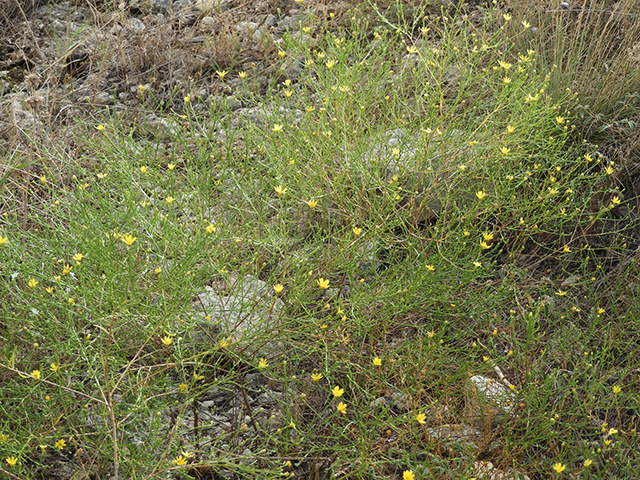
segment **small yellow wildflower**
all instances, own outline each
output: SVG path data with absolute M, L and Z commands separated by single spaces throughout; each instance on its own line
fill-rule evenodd
M 512 16 L 508 14 L 503 14 L 503 19 L 504 17 L 505 22 L 509 22 L 512 18 Z
M 317 282 L 318 286 L 322 289 L 327 289 L 329 286 L 329 281 L 327 278 L 326 280 L 321 277 L 321 278 L 317 280 Z
M 65 265 L 62 271 L 62 274 L 65 275 L 69 274 L 71 271 L 73 267 L 70 265 Z
M 608 435 L 614 435 L 618 433 L 618 430 L 614 428 L 610 428 L 608 432 Z
M 264 358 L 259 359 L 258 368 L 263 369 L 267 368 L 269 365 L 268 361 Z
M 35 288 L 39 282 L 33 278 L 31 278 L 28 283 L 28 286 L 31 288 Z
M 558 290 L 558 291 L 554 293 L 559 296 L 565 296 L 566 294 L 566 292 L 561 290 Z
M 54 443 L 55 448 L 62 450 L 65 448 L 66 444 L 65 440 L 64 439 L 60 439 Z
M 278 294 L 282 292 L 284 288 L 285 287 L 281 284 L 278 284 L 273 287 L 273 288 L 276 294 Z
M 564 471 L 566 467 L 566 466 L 561 463 L 557 463 L 553 465 L 553 469 L 558 473 L 560 473 Z
M 412 470 L 405 470 L 403 473 L 403 480 L 415 480 L 415 476 Z
M 483 191 L 480 191 L 476 192 L 476 197 L 480 200 L 484 199 L 486 195 L 487 194 Z
M 611 200 L 611 204 L 614 206 L 616 206 L 620 204 L 621 202 L 620 198 L 618 196 L 614 196 Z
M 284 58 L 286 54 L 285 51 L 281 50 L 278 53 L 278 57 L 280 58 Z
M 508 84 L 511 83 L 511 78 L 509 77 L 504 77 L 503 82 L 504 84 Z
M 326 65 L 327 69 L 332 69 L 335 64 L 335 61 L 327 61 L 325 65 Z
M 41 377 L 41 372 L 38 370 L 33 370 L 30 375 L 32 377 L 36 379 L 40 379 Z
M 173 463 L 179 466 L 182 466 L 186 464 L 187 462 L 187 460 L 184 456 L 180 455 L 174 460 L 173 459 Z
M 338 412 L 342 414 L 346 414 L 347 404 L 340 402 L 337 407 Z
M 134 243 L 137 238 L 128 234 L 123 236 L 122 235 L 121 239 L 126 245 L 130 246 Z
M 72 257 L 72 261 L 73 260 L 77 262 L 80 262 L 82 260 L 83 256 L 82 254 L 78 253 Z
M 312 373 L 311 377 L 313 381 L 317 382 L 324 377 L 323 376 L 321 373 Z
M 147 172 L 148 168 L 148 166 L 141 166 L 140 169 L 141 173 L 143 173 L 143 174 Z
M 75 301 L 73 298 L 68 298 L 67 301 L 70 305 L 71 304 Z
M 228 71 L 224 70 L 222 71 L 216 71 L 216 73 L 221 81 L 223 81 L 225 76 L 227 75 Z
M 572 252 L 571 251 L 571 248 L 567 245 L 565 245 L 563 249 L 563 252 L 568 253 Z
M 173 198 L 175 197 L 169 196 L 167 197 L 166 196 L 165 202 L 166 200 L 167 204 L 169 204 L 173 203 L 175 199 Z
M 480 246 L 482 250 L 486 250 L 492 247 L 488 244 L 484 241 L 481 241 L 480 244 Z
M 426 418 L 427 418 L 425 414 L 421 412 L 416 417 L 417 422 L 424 425 L 425 423 L 426 425 Z
M 5 460 L 9 465 L 11 467 L 15 466 L 18 460 L 14 457 L 6 457 Z
M 509 126 L 506 127 L 507 131 L 507 133 L 511 134 L 512 133 L 515 131 L 515 127 L 509 125 Z
M 245 79 L 247 75 L 247 72 L 245 71 L 240 71 L 238 75 L 240 79 Z
M 381 366 L 382 364 L 382 359 L 378 357 L 375 357 L 373 360 L 373 365 L 376 366 Z
M 317 206 L 318 202 L 317 200 L 313 199 L 306 202 L 309 207 L 313 209 L 314 208 Z
M 0 234 L 0 245 L 4 245 L 8 241 L 8 237 L 2 237 Z
M 617 385 L 613 387 L 613 393 L 616 394 L 620 393 L 622 389 L 620 386 Z
M 562 125 L 565 121 L 564 117 L 561 116 L 557 116 L 556 119 L 557 123 L 561 125 L 561 123 Z
M 206 229 L 209 234 L 210 232 L 210 234 L 216 231 L 217 230 L 216 228 L 213 224 L 209 224 Z
M 529 29 L 531 26 L 531 25 L 528 21 L 524 20 L 523 22 L 522 20 L 522 25 L 524 26 L 525 30 Z
M 279 186 L 274 187 L 274 191 L 280 196 L 284 195 L 285 191 L 286 193 L 287 188 L 283 188 L 281 185 L 277 185 Z
M 508 155 L 506 154 L 510 153 L 511 149 L 510 149 L 505 146 L 504 146 L 500 148 L 501 153 L 505 155 Z
M 588 467 L 592 465 L 593 461 L 590 459 L 585 459 L 583 463 L 583 466 L 588 468 Z
M 190 99 L 190 95 L 187 95 L 183 98 L 185 103 L 186 104 L 190 103 L 191 97 Z
M 341 397 L 344 393 L 344 389 L 340 388 L 339 386 L 335 386 L 332 390 L 332 392 L 335 398 Z
M 101 124 L 95 127 L 95 128 L 100 131 L 104 131 L 106 130 L 106 126 Z
M 474 267 L 476 268 L 480 268 L 482 266 L 481 262 L 476 261 L 474 262 L 473 263 Z
M 358 227 L 354 227 L 353 229 L 353 233 L 357 236 L 361 235 L 362 229 Z
M 435 269 L 436 268 L 432 265 L 426 265 L 425 268 L 430 271 L 434 271 Z
M 609 175 L 611 175 L 614 171 L 613 167 L 609 166 L 605 169 L 605 172 Z
M 172 343 L 172 337 L 170 336 L 164 336 L 162 339 L 162 343 L 167 346 L 170 346 Z
M 50 368 L 50 370 L 54 372 L 58 372 L 59 370 L 59 366 L 54 363 L 51 363 Z

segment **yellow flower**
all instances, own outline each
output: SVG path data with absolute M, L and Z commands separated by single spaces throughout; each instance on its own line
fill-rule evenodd
M 585 459 L 583 463 L 584 468 L 585 467 L 590 467 L 588 466 L 592 465 L 593 461 L 590 459 Z
M 343 395 L 344 393 L 344 389 L 340 388 L 339 386 L 335 386 L 332 390 L 332 392 L 335 398 L 337 398 Z
M 180 455 L 174 460 L 173 459 L 173 463 L 179 466 L 185 465 L 187 463 L 187 459 L 184 456 Z
M 417 54 L 419 50 L 418 49 L 417 47 L 413 46 L 408 46 L 406 48 L 409 54 Z
M 484 199 L 486 195 L 487 194 L 483 191 L 480 191 L 476 192 L 476 197 L 480 200 Z
M 276 294 L 278 294 L 282 292 L 284 288 L 285 287 L 281 284 L 278 284 L 273 287 L 273 288 Z
M 432 265 L 426 265 L 425 268 L 430 271 L 434 271 L 435 269 L 436 268 Z
M 144 166 L 140 167 L 141 174 L 142 172 L 143 174 L 147 172 L 148 168 L 148 166 Z
M 617 385 L 613 387 L 613 393 L 616 394 L 620 393 L 621 391 L 621 387 Z
M 167 166 L 167 168 L 171 171 L 173 171 L 174 170 L 176 165 L 172 163 L 169 163 Z
M 566 294 L 566 292 L 561 290 L 558 290 L 558 291 L 554 293 L 559 296 L 565 296 Z
M 238 75 L 240 79 L 245 79 L 247 74 L 245 71 L 240 71 Z
M 63 439 L 59 439 L 61 440 L 56 441 L 54 445 L 56 449 L 62 450 L 65 448 L 66 444 L 65 440 Z
M 508 14 L 503 14 L 503 19 L 504 17 L 505 22 L 509 22 L 512 18 L 512 16 Z
M 507 129 L 507 133 L 511 134 L 512 133 L 515 131 L 515 127 L 511 126 L 507 126 L 506 129 Z
M 5 460 L 11 467 L 15 466 L 17 462 L 17 458 L 13 457 L 6 457 Z
M 361 235 L 362 229 L 358 227 L 354 227 L 353 229 L 353 233 L 357 236 Z
M 504 77 L 503 82 L 504 84 L 508 84 L 511 83 L 511 78 L 509 77 Z
M 264 369 L 268 367 L 269 365 L 268 361 L 264 358 L 261 358 L 259 361 L 258 366 L 260 369 Z
M 571 248 L 567 245 L 565 245 L 563 249 L 563 252 L 568 253 L 572 252 L 571 251 Z
M 342 414 L 346 414 L 347 404 L 340 402 L 337 407 L 338 412 Z
M 476 262 L 473 262 L 474 267 L 476 268 L 480 268 L 482 266 L 481 262 L 480 262 L 474 261 Z
M 584 158 L 587 162 L 591 162 L 593 159 L 591 155 L 589 154 L 585 154 Z
M 47 293 L 52 294 L 53 294 L 54 289 L 52 288 L 54 287 L 48 287 L 45 289 Z
M 523 27 L 524 25 L 525 30 L 531 27 L 531 24 L 525 20 L 523 21 L 522 22 Z
M 50 368 L 51 371 L 56 372 L 59 370 L 59 366 L 54 363 L 51 363 Z
M 332 69 L 335 64 L 335 62 L 333 61 L 327 61 L 325 65 L 326 65 L 327 69 Z
M 209 234 L 210 232 L 210 234 L 216 231 L 217 230 L 216 228 L 213 224 L 209 224 L 206 229 Z
M 505 155 L 506 155 L 512 151 L 508 148 L 504 146 L 500 148 L 501 153 Z
M 281 49 L 278 53 L 278 57 L 283 58 L 285 57 L 286 53 L 282 50 Z
M 610 166 L 608 166 L 605 171 L 608 175 L 612 174 L 614 171 L 614 169 Z
M 8 237 L 2 237 L 0 234 L 0 245 L 4 245 L 8 241 Z
M 326 280 L 321 277 L 321 278 L 317 280 L 317 282 L 318 286 L 322 289 L 327 289 L 329 286 L 329 281 L 327 278 Z
M 480 244 L 482 250 L 486 250 L 492 247 L 484 241 L 481 241 Z
M 181 383 L 178 388 L 179 388 L 180 393 L 181 392 L 185 392 L 187 389 L 187 385 L 185 383 Z
M 175 197 L 169 196 L 165 199 L 167 203 L 167 204 L 171 204 L 175 199 L 173 198 Z
M 72 298 L 68 298 L 67 301 L 70 305 L 71 304 L 74 302 L 74 299 Z
M 488 242 L 494 239 L 494 234 L 486 232 L 485 233 L 484 231 L 483 236 L 484 241 Z
M 407 470 L 403 472 L 403 480 L 415 480 L 415 476 L 412 470 Z
M 80 262 L 82 260 L 83 256 L 82 254 L 78 253 L 72 257 L 72 261 L 73 260 L 77 262 Z
M 425 414 L 421 412 L 416 417 L 417 422 L 421 424 L 426 424 L 426 416 Z
M 618 196 L 614 196 L 611 200 L 612 205 L 615 206 L 619 205 L 621 202 L 620 198 Z
M 123 236 L 122 235 L 121 239 L 126 245 L 130 246 L 134 243 L 137 238 L 128 234 Z
M 170 336 L 164 336 L 162 339 L 163 344 L 167 346 L 170 346 L 172 343 L 172 337 Z
M 96 126 L 95 128 L 100 131 L 105 131 L 106 129 L 105 125 L 99 124 L 101 125 Z
M 618 430 L 614 428 L 610 428 L 608 432 L 609 435 L 613 435 L 618 433 Z
M 225 70 L 221 71 L 216 71 L 216 73 L 222 82 L 225 76 L 228 72 Z
M 557 463 L 553 465 L 553 469 L 558 473 L 560 473 L 564 471 L 566 467 L 566 466 L 561 463 Z
M 184 98 L 184 102 L 187 104 L 190 103 L 190 95 L 186 95 Z
M 162 271 L 163 270 L 159 267 L 154 270 L 154 271 L 156 274 L 160 274 Z
M 31 288 L 35 288 L 39 282 L 37 281 L 33 278 L 31 278 L 28 283 L 28 286 Z
M 47 175 L 44 175 L 40 177 L 40 181 L 45 184 L 47 183 L 46 176 Z
M 73 267 L 70 265 L 65 265 L 62 271 L 62 274 L 65 275 L 69 274 L 71 271 Z
M 382 359 L 378 357 L 375 357 L 373 360 L 373 365 L 376 366 L 381 366 L 382 364 Z
M 317 382 L 324 377 L 323 376 L 321 373 L 312 373 L 311 377 L 313 381 Z
M 313 199 L 306 202 L 309 207 L 313 209 L 314 208 L 316 207 L 318 203 L 317 200 Z
M 274 191 L 280 196 L 281 196 L 286 192 L 287 188 L 283 188 L 281 185 L 277 185 L 279 186 L 274 187 Z
M 562 124 L 566 121 L 565 120 L 562 116 L 558 116 L 557 115 L 556 120 L 558 124 Z

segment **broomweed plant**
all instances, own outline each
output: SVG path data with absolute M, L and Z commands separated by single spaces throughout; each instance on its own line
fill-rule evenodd
M 633 234 L 617 213 L 623 197 L 610 180 L 618 166 L 580 134 L 579 92 L 557 92 L 557 66 L 547 64 L 539 43 L 530 40 L 531 23 L 493 7 L 480 9 L 480 21 L 456 11 L 402 13 L 403 23 L 374 8 L 350 12 L 336 28 L 318 19 L 305 0 L 299 31 L 316 35 L 313 45 L 291 31 L 275 55 L 276 70 L 292 58 L 303 65 L 299 79 L 273 76 L 261 103 L 260 121 L 230 125 L 230 111 L 213 107 L 204 121 L 196 113 L 197 99 L 184 91 L 181 112 L 166 112 L 178 129 L 165 149 L 152 142 L 138 143 L 121 117 L 105 115 L 77 130 L 85 158 L 76 164 L 52 143 L 41 145 L 42 156 L 67 165 L 70 182 L 41 164 L 42 175 L 26 186 L 34 198 L 25 206 L 3 190 L 0 223 L 0 380 L 0 455 L 4 472 L 35 479 L 56 458 L 88 468 L 98 478 L 181 478 L 223 474 L 230 478 L 310 478 L 321 470 L 347 478 L 470 478 L 478 475 L 477 458 L 528 476 L 574 475 L 581 478 L 634 477 L 638 462 L 636 429 L 638 381 L 634 368 L 639 298 L 627 281 L 637 276 L 636 262 L 629 260 Z M 444 442 L 437 429 L 468 423 L 464 385 L 475 374 L 498 379 L 515 395 L 516 408 L 506 421 L 477 432 L 478 443 Z M 214 392 L 234 393 L 244 419 L 222 427 L 199 410 L 203 397 Z M 251 100 L 255 71 L 218 70 L 216 82 L 238 81 Z M 250 403 L 268 387 L 280 393 L 276 406 L 264 416 Z M 201 300 L 207 286 L 230 306 L 221 313 Z M 265 285 L 255 297 L 243 298 L 250 283 Z M 608 225 L 606 252 L 598 241 L 602 225 Z M 247 329 L 244 322 L 253 316 L 264 320 Z M 140 86 L 141 100 L 154 94 Z

